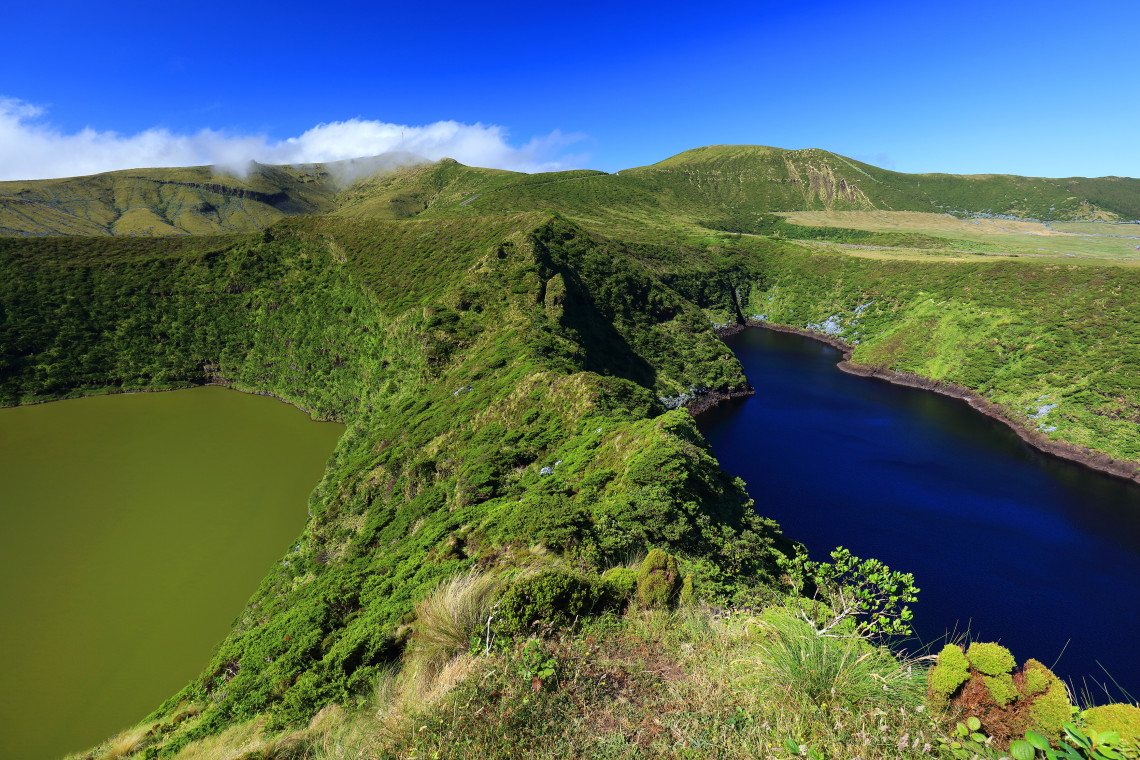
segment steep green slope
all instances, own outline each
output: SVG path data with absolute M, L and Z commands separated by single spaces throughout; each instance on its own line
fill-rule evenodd
M 824 332 L 854 345 L 853 362 L 962 386 L 1000 407 L 1004 416 L 1042 443 L 1063 442 L 1133 463 L 1118 469 L 1136 476 L 1140 450 L 1140 322 L 1135 310 L 1140 298 L 1140 273 L 1130 269 L 1012 262 L 954 263 L 872 260 L 834 254 L 805 252 L 790 246 L 770 259 L 765 275 L 754 284 L 743 308 L 748 317 Z
M 356 703 L 405 649 L 417 601 L 461 569 L 547 567 L 555 556 L 566 566 L 595 570 L 652 546 L 676 553 L 704 599 L 748 603 L 775 581 L 775 552 L 786 545 L 773 524 L 756 516 L 742 484 L 721 471 L 686 412 L 666 408 L 706 389 L 729 395 L 745 387 L 740 366 L 710 329 L 709 320 L 728 323 L 751 317 L 814 329 L 856 342 L 855 361 L 960 384 L 1005 407 L 1011 419 L 1046 439 L 1090 446 L 1119 458 L 1140 458 L 1136 303 L 1140 276 L 1126 270 L 1003 262 L 974 264 L 880 261 L 807 251 L 790 244 L 726 234 L 686 243 L 621 242 L 593 235 L 572 221 L 545 213 L 432 216 L 430 211 L 408 220 L 349 219 L 335 216 L 286 218 L 261 233 L 148 240 L 116 237 L 0 240 L 0 402 L 7 404 L 118 390 L 171 388 L 210 381 L 270 393 L 348 426 L 309 505 L 313 519 L 268 574 L 202 674 L 153 713 L 148 753 L 169 756 L 188 743 L 252 720 L 273 727 L 302 725 L 325 705 Z M 439 167 L 406 172 L 424 182 Z M 604 593 L 585 606 L 606 610 Z M 465 168 L 444 165 L 462 184 Z M 585 174 L 564 184 L 597 182 Z
M 162 388 L 211 381 L 272 393 L 348 426 L 309 505 L 313 518 L 298 541 L 269 574 L 203 674 L 155 714 L 170 717 L 186 702 L 208 706 L 191 719 L 163 723 L 162 754 L 261 713 L 280 725 L 306 719 L 325 704 L 353 700 L 400 651 L 413 603 L 441 580 L 474 563 L 524 567 L 549 550 L 591 567 L 655 545 L 677 552 L 709 598 L 727 600 L 771 581 L 776 529 L 756 516 L 741 484 L 720 471 L 686 412 L 667 412 L 659 399 L 704 387 L 729 392 L 744 385 L 739 364 L 715 337 L 702 310 L 661 281 L 637 254 L 618 244 L 593 238 L 566 220 L 534 214 L 455 221 L 367 222 L 328 218 L 287 220 L 259 235 L 165 241 L 154 250 L 136 240 L 80 239 L 10 240 L 0 246 L 1 387 L 6 403 L 117 389 Z M 739 267 L 724 283 L 743 283 Z
M 856 342 L 855 362 L 963 385 L 1003 407 L 1009 418 L 1046 442 L 1063 441 L 1129 460 L 1140 458 L 1136 304 L 1140 282 L 1131 271 L 1012 262 L 971 264 L 867 260 L 712 230 L 782 232 L 791 227 L 768 212 L 784 207 L 835 209 L 930 208 L 962 196 L 982 212 L 1028 197 L 1025 178 L 923 178 L 886 172 L 823 152 L 716 146 L 615 175 L 587 172 L 522 175 L 441 162 L 382 173 L 267 167 L 212 190 L 207 169 L 142 172 L 19 186 L 23 203 L 39 203 L 63 221 L 102 236 L 0 239 L 0 403 L 10 404 L 117 390 L 173 388 L 210 381 L 273 394 L 348 427 L 309 506 L 314 519 L 266 578 L 202 675 L 159 709 L 150 751 L 168 755 L 187 743 L 253 718 L 297 726 L 325 705 L 356 701 L 404 648 L 416 601 L 464 567 L 517 568 L 559 561 L 594 570 L 655 545 L 676 553 L 706 599 L 747 601 L 773 580 L 778 531 L 754 513 L 742 484 L 723 474 L 686 414 L 666 409 L 702 392 L 736 394 L 746 387 L 740 367 L 709 327 L 754 317 L 822 331 Z M 210 193 L 278 218 L 268 229 L 237 234 L 150 238 L 116 235 L 133 201 L 187 232 L 193 218 L 176 193 Z M 1126 210 L 1134 180 L 1081 180 L 1081 187 Z M 1032 203 L 1054 203 L 1050 183 Z M 280 218 L 309 208 L 334 214 Z

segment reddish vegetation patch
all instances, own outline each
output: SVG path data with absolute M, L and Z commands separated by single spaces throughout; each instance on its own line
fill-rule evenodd
M 954 699 L 953 704 L 961 709 L 965 715 L 974 716 L 980 720 L 983 732 L 994 739 L 995 745 L 1006 748 L 1011 740 L 1023 736 L 1029 723 L 1029 710 L 1032 703 L 1018 699 L 1005 708 L 996 705 L 981 675 L 975 672 Z M 1014 686 L 1020 692 L 1024 691 L 1024 675 L 1020 670 L 1013 675 Z

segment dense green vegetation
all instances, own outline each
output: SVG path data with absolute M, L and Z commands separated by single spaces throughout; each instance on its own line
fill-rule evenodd
M 1048 203 L 1056 219 L 1129 214 L 1132 180 L 1082 180 L 1090 205 L 1053 180 L 896 175 L 824 152 L 722 146 L 691 151 L 655 165 L 611 175 L 594 172 L 523 175 L 439 162 L 343 183 L 329 167 L 256 169 L 246 180 L 211 181 L 203 168 L 1 187 L 1 192 L 76 215 L 86 187 L 97 188 L 107 219 L 90 210 L 89 235 L 118 232 L 127 184 L 176 222 L 180 192 L 263 205 L 265 223 L 182 225 L 180 231 L 243 231 L 203 237 L 44 237 L 0 240 L 0 403 L 13 404 L 86 394 L 216 383 L 270 393 L 347 427 L 309 504 L 313 519 L 263 581 L 201 675 L 156 710 L 128 751 L 163 757 L 284 730 L 280 756 L 312 754 L 331 704 L 349 712 L 337 730 L 358 730 L 351 708 L 398 704 L 399 739 L 372 754 L 464 756 L 508 751 L 496 736 L 458 717 L 459 702 L 485 698 L 502 736 L 548 729 L 563 732 L 550 751 L 578 752 L 573 721 L 616 693 L 585 684 L 606 674 L 634 687 L 628 721 L 661 701 L 657 682 L 639 685 L 637 647 L 700 645 L 711 637 L 722 660 L 702 660 L 695 695 L 717 678 L 771 698 L 764 708 L 719 693 L 708 735 L 686 723 L 695 756 L 710 742 L 779 754 L 787 736 L 828 754 L 872 730 L 876 710 L 904 711 L 891 736 L 897 750 L 913 731 L 938 732 L 927 707 L 923 666 L 898 660 L 853 623 L 833 646 L 802 627 L 779 561 L 791 548 L 744 489 L 720 469 L 681 403 L 708 392 L 731 394 L 747 390 L 740 366 L 712 330 L 752 318 L 809 328 L 856 343 L 854 361 L 967 386 L 1004 407 L 1011 418 L 1043 435 L 1130 460 L 1140 459 L 1135 305 L 1140 276 L 1130 270 L 1007 261 L 978 263 L 884 261 L 806 250 L 779 237 L 933 249 L 966 242 L 924 235 L 790 225 L 773 210 L 878 208 L 1034 215 Z M 859 663 L 854 678 L 893 684 L 887 697 L 857 685 L 842 706 L 825 699 L 797 663 Z M 442 644 L 424 656 L 438 610 L 468 607 Z M 484 659 L 446 682 L 447 666 L 481 641 Z M 737 655 L 756 658 L 757 673 L 732 680 L 725 664 Z M 37 235 L 81 228 L 5 224 L 8 232 Z M 726 605 L 758 609 L 771 609 L 725 622 L 717 610 Z M 474 567 L 491 579 L 463 589 L 450 584 Z M 583 650 L 608 651 L 609 665 L 587 665 Z M 665 755 L 667 746 L 651 739 L 636 745 Z M 45 200 L 65 185 L 73 201 Z
M 730 599 L 771 578 L 776 528 L 755 516 L 742 484 L 723 475 L 685 412 L 665 412 L 658 397 L 679 395 L 695 386 L 727 390 L 744 384 L 739 365 L 716 338 L 701 310 L 669 288 L 618 244 L 594 239 L 564 220 L 536 215 L 488 218 L 477 223 L 373 223 L 328 219 L 298 220 L 260 234 L 170 247 L 148 255 L 132 242 L 109 239 L 94 256 L 84 241 L 28 240 L 4 247 L 3 394 L 8 403 L 107 390 L 169 387 L 211 381 L 272 393 L 349 427 L 310 503 L 314 519 L 280 566 L 269 574 L 203 676 L 162 709 L 190 699 L 213 705 L 172 735 L 167 750 L 268 710 L 282 726 L 365 689 L 401 648 L 400 627 L 422 593 L 472 561 L 526 565 L 536 544 L 592 565 L 657 544 L 680 552 L 710 598 Z M 441 277 L 415 275 L 427 262 Z
M 1088 447 L 1124 460 L 1140 460 L 1140 326 L 1134 310 L 1140 295 L 1140 275 L 1130 270 L 1015 262 L 951 263 L 868 260 L 833 254 L 810 253 L 789 248 L 771 259 L 767 274 L 751 291 L 745 313 L 775 322 L 821 330 L 856 344 L 853 361 L 963 385 L 1002 406 L 1010 418 L 1048 438 Z

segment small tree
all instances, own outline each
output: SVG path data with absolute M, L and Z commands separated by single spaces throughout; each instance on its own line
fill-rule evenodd
M 797 614 L 811 625 L 817 636 L 833 636 L 851 633 L 866 637 L 878 637 L 890 635 L 908 635 L 913 632 L 910 624 L 913 614 L 906 604 L 916 601 L 919 590 L 915 585 L 913 574 L 893 571 L 879 560 L 857 558 L 842 546 L 831 552 L 832 562 L 813 562 L 799 547 L 794 557 L 780 557 L 779 562 L 788 583 L 797 595 L 812 599 L 812 605 L 797 605 Z

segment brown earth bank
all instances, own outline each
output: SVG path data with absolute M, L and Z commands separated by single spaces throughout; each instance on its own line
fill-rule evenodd
M 331 422 L 341 424 L 346 424 L 343 419 L 334 414 L 323 415 L 300 405 L 297 401 L 286 398 L 269 391 L 248 389 L 233 384 L 217 375 L 209 382 L 204 383 L 205 386 L 216 386 L 225 388 L 250 395 L 257 395 L 270 397 L 289 405 L 309 415 L 316 422 Z
M 1077 463 L 1098 471 L 1140 484 L 1140 462 L 1115 459 L 1104 453 L 1065 442 L 1052 440 L 1034 430 L 1026 428 L 1021 422 L 1013 418 L 1007 409 L 984 398 L 971 389 L 952 383 L 938 380 L 911 373 L 900 373 L 881 367 L 851 362 L 853 347 L 837 338 L 802 328 L 748 320 L 745 325 L 799 335 L 828 344 L 843 352 L 843 358 L 836 366 L 846 373 L 935 392 L 961 400 L 977 411 L 1008 426 L 1026 443 L 1047 455 Z

